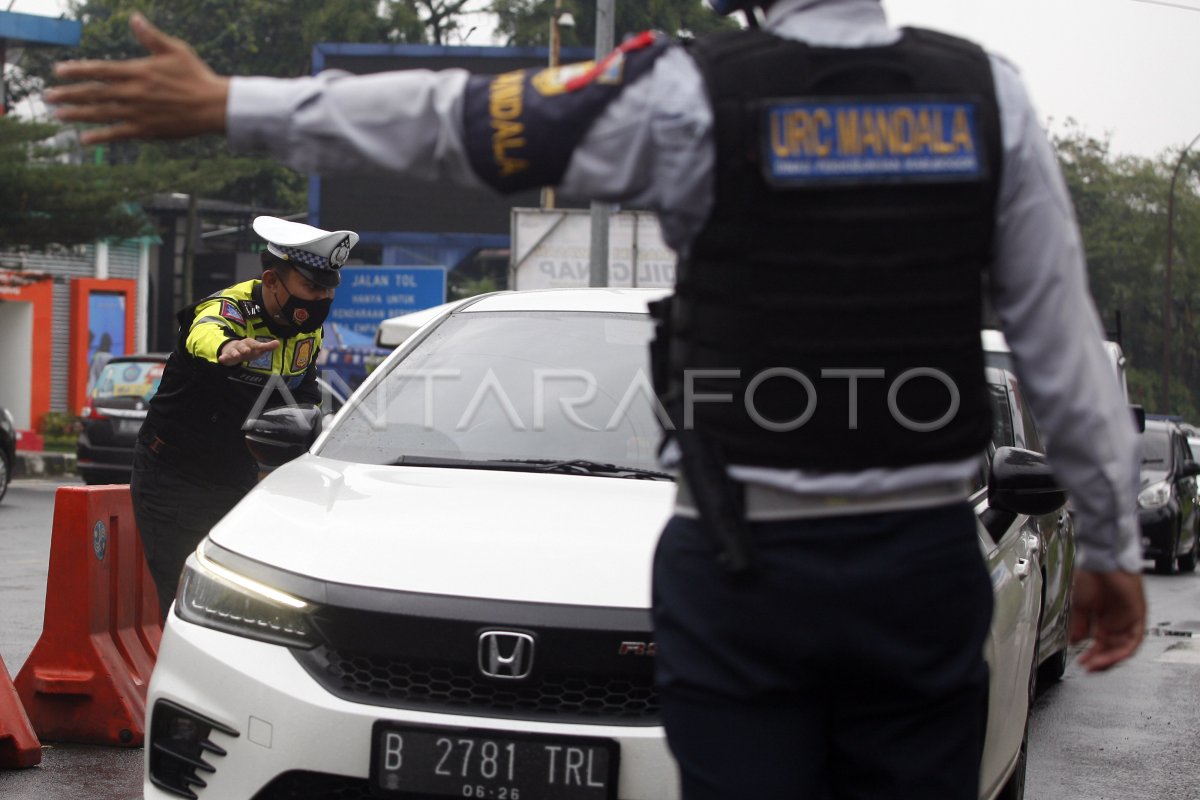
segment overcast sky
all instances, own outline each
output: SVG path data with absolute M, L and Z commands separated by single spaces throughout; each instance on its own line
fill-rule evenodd
M 1054 129 L 1060 131 L 1068 118 L 1075 118 L 1088 133 L 1111 137 L 1114 152 L 1154 157 L 1167 148 L 1181 148 L 1200 133 L 1200 0 L 883 0 L 893 24 L 937 27 L 975 40 L 1012 60 L 1021 70 L 1040 115 Z M 66 4 L 63 0 L 0 0 L 9 10 L 56 16 Z M 487 44 L 479 32 L 469 38 L 469 44 Z

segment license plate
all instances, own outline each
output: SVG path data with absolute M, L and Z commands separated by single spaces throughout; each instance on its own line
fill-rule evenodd
M 609 739 L 561 737 L 467 729 L 402 725 L 380 720 L 373 728 L 370 779 L 372 795 L 383 797 L 406 797 L 410 796 L 468 798 L 480 800 L 614 800 L 616 793 L 619 758 L 618 743 Z
M 118 420 L 117 432 L 122 435 L 136 435 L 139 431 L 143 421 L 139 419 L 129 420 Z

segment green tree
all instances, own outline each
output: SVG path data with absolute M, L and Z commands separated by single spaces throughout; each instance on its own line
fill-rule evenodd
M 1180 153 L 1169 151 L 1154 159 L 1114 154 L 1107 139 L 1097 139 L 1072 126 L 1053 140 L 1080 226 L 1093 294 L 1105 323 L 1111 332 L 1120 316 L 1124 349 L 1129 360 L 1128 375 L 1132 400 L 1152 412 L 1177 414 L 1200 420 L 1200 343 L 1196 338 L 1200 298 L 1200 187 L 1196 180 L 1200 158 L 1186 158 L 1176 188 L 1174 251 L 1170 299 L 1166 297 L 1166 217 L 1171 175 Z M 1161 396 L 1164 309 L 1170 305 L 1171 393 L 1165 408 Z
M 441 45 L 452 44 L 451 34 L 462 34 L 463 23 L 461 18 L 463 14 L 482 10 L 485 4 L 484 0 L 392 0 L 388 13 L 394 40 L 404 42 L 424 42 Z
M 161 178 L 154 171 L 140 166 L 77 165 L 61 162 L 60 150 L 44 143 L 60 131 L 57 125 L 26 122 L 6 115 L 0 118 L 0 247 L 44 249 L 51 244 L 67 245 L 89 243 L 99 240 L 131 238 L 151 232 L 151 227 L 136 202 L 155 188 Z
M 736 27 L 736 23 L 711 11 L 702 0 L 646 0 L 640 3 L 615 3 L 614 41 L 619 43 L 628 36 L 650 29 L 661 30 L 673 36 L 694 36 L 717 30 Z M 492 10 L 498 17 L 497 31 L 509 45 L 523 46 L 544 45 L 548 44 L 550 16 L 554 7 L 553 0 L 493 0 Z M 563 0 L 563 10 L 571 13 L 576 26 L 560 29 L 563 46 L 594 46 L 596 5 L 592 0 Z
M 38 51 L 24 61 L 22 74 L 9 89 L 15 99 L 40 91 L 44 85 L 53 83 L 52 64 L 62 58 L 126 58 L 143 56 L 145 51 L 130 33 L 128 22 L 133 11 L 140 11 L 167 32 L 186 38 L 217 73 L 287 76 L 309 73 L 313 45 L 321 41 L 387 42 L 390 22 L 380 14 L 376 0 L 75 0 L 69 13 L 84 24 L 80 45 L 68 52 L 61 50 Z M 122 143 L 103 148 L 102 160 L 115 165 L 153 164 L 166 176 L 179 174 L 186 183 L 159 189 L 193 193 L 202 191 L 208 196 L 281 211 L 297 211 L 305 208 L 306 178 L 270 159 L 232 159 L 222 139 L 211 138 L 171 143 Z

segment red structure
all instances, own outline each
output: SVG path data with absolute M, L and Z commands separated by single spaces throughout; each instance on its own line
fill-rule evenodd
M 0 658 L 0 769 L 23 768 L 37 765 L 41 760 L 41 747 L 21 703 L 2 658 Z
M 145 696 L 161 635 L 157 599 L 140 546 L 128 486 L 60 487 L 56 496 L 43 633 L 14 683 L 33 728 L 42 740 L 140 747 L 144 740 Z

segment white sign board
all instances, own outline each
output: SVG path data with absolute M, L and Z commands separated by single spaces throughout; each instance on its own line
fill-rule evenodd
M 585 209 L 518 209 L 513 209 L 510 288 L 521 289 L 579 288 L 589 286 L 591 213 Z M 639 287 L 670 288 L 674 286 L 676 257 L 663 241 L 657 217 L 651 212 L 621 211 L 610 215 L 608 285 L 615 287 Z

